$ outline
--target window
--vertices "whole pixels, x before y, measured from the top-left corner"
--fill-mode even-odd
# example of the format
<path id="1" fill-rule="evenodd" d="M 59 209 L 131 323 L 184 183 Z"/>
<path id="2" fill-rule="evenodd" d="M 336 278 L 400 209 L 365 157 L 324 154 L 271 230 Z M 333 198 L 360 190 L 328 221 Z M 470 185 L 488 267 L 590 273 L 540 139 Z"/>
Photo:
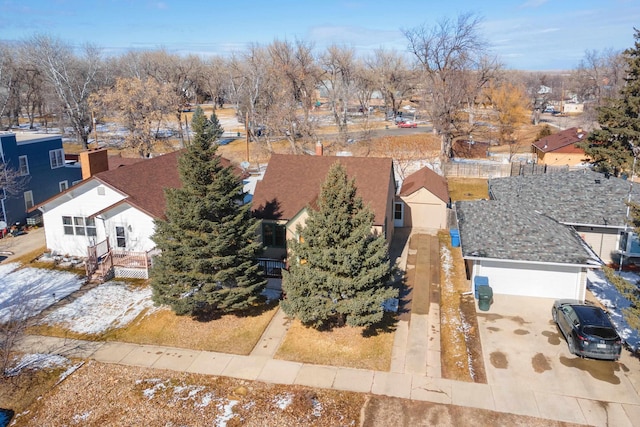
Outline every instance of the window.
<path id="1" fill-rule="evenodd" d="M 263 244 L 267 246 L 274 247 L 286 247 L 286 230 L 284 226 L 273 223 L 262 223 L 262 230 Z"/>
<path id="2" fill-rule="evenodd" d="M 24 156 L 19 156 L 18 161 L 19 159 L 19 174 L 20 176 L 29 175 L 29 170 L 28 159 L 26 155 L 22 155 Z"/>
<path id="3" fill-rule="evenodd" d="M 59 182 L 59 191 L 62 192 L 68 189 L 68 181 L 64 180 L 66 181 L 63 181 Z"/>
<path id="4" fill-rule="evenodd" d="M 125 227 L 121 226 L 116 226 L 116 246 L 119 248 L 126 248 L 126 244 Z"/>
<path id="5" fill-rule="evenodd" d="M 24 194 L 25 210 L 27 210 L 33 207 L 34 205 L 33 195 L 32 191 L 25 191 Z"/>
<path id="6" fill-rule="evenodd" d="M 63 224 L 64 235 L 71 235 L 88 236 L 93 237 L 97 236 L 97 231 L 95 223 L 95 218 L 74 217 L 68 216 L 62 216 Z"/>
<path id="7" fill-rule="evenodd" d="M 64 166 L 64 153 L 63 149 L 55 149 L 57 150 L 53 150 L 49 151 L 50 157 L 50 161 L 51 169 L 59 168 Z"/>
<path id="8" fill-rule="evenodd" d="M 402 220 L 403 218 L 403 204 L 401 203 L 395 203 L 394 206 L 394 219 L 397 220 Z"/>

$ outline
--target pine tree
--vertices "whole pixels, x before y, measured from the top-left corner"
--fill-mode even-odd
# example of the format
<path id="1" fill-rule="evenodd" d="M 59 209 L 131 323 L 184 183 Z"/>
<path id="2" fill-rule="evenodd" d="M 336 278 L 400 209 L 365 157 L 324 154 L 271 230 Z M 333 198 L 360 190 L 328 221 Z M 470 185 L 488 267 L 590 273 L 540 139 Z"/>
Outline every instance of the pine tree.
<path id="1" fill-rule="evenodd" d="M 224 167 L 216 153 L 215 141 L 223 132 L 214 113 L 208 120 L 199 107 L 193 115 L 192 128 L 195 133 L 194 139 L 177 161 L 183 188 L 165 190 L 167 220 L 156 220 L 153 239 L 162 253 L 155 261 L 152 274 L 153 299 L 157 304 L 169 304 L 177 314 L 199 316 L 215 311 L 226 312 L 246 309 L 257 302 L 266 282 L 256 261 L 263 248 L 256 238 L 257 221 L 251 216 L 249 205 L 242 205 L 244 195 L 241 181 L 230 166 Z"/>
<path id="2" fill-rule="evenodd" d="M 373 214 L 356 193 L 355 180 L 349 180 L 342 165 L 336 163 L 330 169 L 317 201 L 317 210 L 308 207 L 308 216 L 305 226 L 297 229 L 299 239 L 290 241 L 290 269 L 283 272 L 283 288 L 287 298 L 280 304 L 286 314 L 298 317 L 303 324 L 318 328 L 347 324 L 351 326 L 371 326 L 381 321 L 384 313 L 383 302 L 398 295 L 398 290 L 389 284 L 392 271 L 388 254 L 388 246 L 384 237 L 372 234 Z"/>
<path id="3" fill-rule="evenodd" d="M 634 47 L 624 51 L 623 55 L 627 65 L 627 76 L 619 98 L 612 100 L 605 106 L 598 108 L 598 119 L 601 129 L 594 130 L 589 136 L 588 140 L 580 145 L 592 159 L 598 170 L 618 176 L 621 172 L 630 170 L 633 161 L 634 147 L 640 147 L 640 31 L 636 29 L 634 34 L 635 42 Z"/>

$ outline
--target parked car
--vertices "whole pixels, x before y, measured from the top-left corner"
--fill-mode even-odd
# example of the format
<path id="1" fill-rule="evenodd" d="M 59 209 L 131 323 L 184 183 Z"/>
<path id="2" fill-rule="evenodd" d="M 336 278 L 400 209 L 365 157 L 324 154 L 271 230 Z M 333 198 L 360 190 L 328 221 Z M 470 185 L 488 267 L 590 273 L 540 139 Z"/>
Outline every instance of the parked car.
<path id="1" fill-rule="evenodd" d="M 417 128 L 417 123 L 409 121 L 402 121 L 397 124 L 398 127 L 403 128 Z"/>
<path id="2" fill-rule="evenodd" d="M 567 341 L 569 350 L 573 354 L 583 357 L 612 360 L 618 360 L 621 354 L 622 342 L 607 313 L 598 306 L 574 300 L 556 300 L 552 309 L 552 317 Z"/>

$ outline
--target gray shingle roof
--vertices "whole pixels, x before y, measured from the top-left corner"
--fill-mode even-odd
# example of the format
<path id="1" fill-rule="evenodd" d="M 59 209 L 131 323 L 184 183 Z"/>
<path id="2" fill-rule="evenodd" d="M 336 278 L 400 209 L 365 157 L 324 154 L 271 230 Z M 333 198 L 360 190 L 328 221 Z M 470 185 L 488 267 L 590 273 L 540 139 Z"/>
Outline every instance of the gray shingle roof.
<path id="1" fill-rule="evenodd" d="M 630 181 L 604 175 L 590 170 L 583 170 L 548 174 L 489 179 L 489 189 L 491 198 L 502 201 L 510 201 L 528 211 L 539 211 L 564 224 L 581 225 L 600 225 L 624 228 L 626 220 L 626 203 L 630 187 Z M 640 202 L 640 184 L 636 183 L 633 187 L 632 200 Z"/>
<path id="2" fill-rule="evenodd" d="M 463 257 L 474 257 L 547 263 L 594 265 L 601 263 L 597 256 L 590 250 L 571 227 L 564 225 L 541 213 L 533 211 L 522 204 L 509 201 L 482 200 L 476 201 L 455 202 Z"/>

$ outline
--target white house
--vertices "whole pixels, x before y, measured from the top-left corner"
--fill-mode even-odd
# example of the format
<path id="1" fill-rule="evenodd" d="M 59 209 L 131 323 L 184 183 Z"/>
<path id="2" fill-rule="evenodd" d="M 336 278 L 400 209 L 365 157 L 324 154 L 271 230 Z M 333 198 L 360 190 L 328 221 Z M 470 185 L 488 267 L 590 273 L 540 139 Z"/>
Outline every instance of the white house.
<path id="1" fill-rule="evenodd" d="M 114 266 L 116 276 L 128 276 L 120 269 L 141 267 L 145 272 L 140 276 L 133 272 L 133 277 L 146 277 L 149 264 L 149 252 L 155 248 L 155 243 L 150 239 L 154 232 L 154 219 L 165 218 L 165 204 L 164 189 L 181 187 L 177 163 L 181 150 L 142 161 L 108 170 L 107 150 L 99 150 L 81 153 L 84 180 L 65 191 L 35 207 L 42 212 L 47 249 L 55 254 L 87 258 L 87 273 L 92 274 L 97 270 L 110 270 Z M 220 159 L 225 166 L 231 164 L 227 159 Z M 106 258 L 109 265 L 102 265 Z"/>

